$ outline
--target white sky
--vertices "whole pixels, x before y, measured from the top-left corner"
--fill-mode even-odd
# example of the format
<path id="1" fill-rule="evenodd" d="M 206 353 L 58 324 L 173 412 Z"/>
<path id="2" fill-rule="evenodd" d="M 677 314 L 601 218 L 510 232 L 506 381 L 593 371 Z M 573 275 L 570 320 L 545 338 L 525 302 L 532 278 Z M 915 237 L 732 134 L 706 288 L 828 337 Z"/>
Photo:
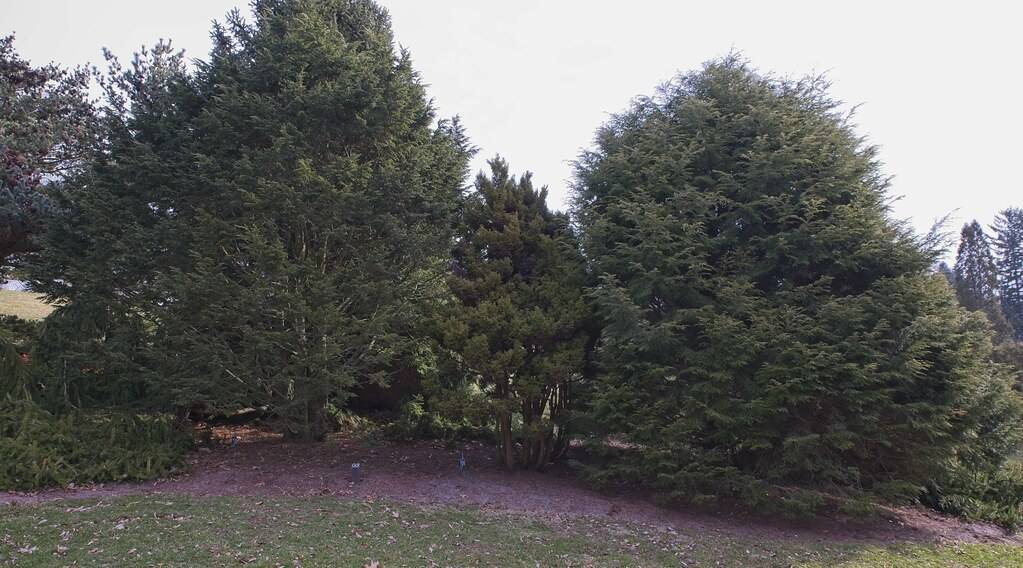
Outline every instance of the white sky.
<path id="1" fill-rule="evenodd" d="M 895 175 L 893 193 L 904 196 L 893 212 L 924 232 L 936 218 L 954 212 L 952 230 L 973 217 L 989 224 L 995 212 L 1008 206 L 1023 206 L 1019 169 L 1023 119 L 1019 57 L 1023 55 L 1023 36 L 1018 27 L 1022 13 L 1009 2 L 772 2 L 521 0 L 501 3 L 481 0 L 381 0 L 391 13 L 397 41 L 408 48 L 442 116 L 460 114 L 474 143 L 482 149 L 475 168 L 497 152 L 509 160 L 513 171 L 533 170 L 535 183 L 550 185 L 553 206 L 563 207 L 571 169 L 569 163 L 590 141 L 599 123 L 680 70 L 697 69 L 702 62 L 738 49 L 759 69 L 793 77 L 826 70 L 836 98 L 860 106 L 857 122 L 861 133 L 880 146 L 887 173 Z M 103 45 L 125 60 L 142 45 L 167 37 L 192 57 L 206 58 L 210 22 L 246 0 L 0 0 L 0 34 L 17 32 L 16 48 L 35 63 L 100 63 Z"/>

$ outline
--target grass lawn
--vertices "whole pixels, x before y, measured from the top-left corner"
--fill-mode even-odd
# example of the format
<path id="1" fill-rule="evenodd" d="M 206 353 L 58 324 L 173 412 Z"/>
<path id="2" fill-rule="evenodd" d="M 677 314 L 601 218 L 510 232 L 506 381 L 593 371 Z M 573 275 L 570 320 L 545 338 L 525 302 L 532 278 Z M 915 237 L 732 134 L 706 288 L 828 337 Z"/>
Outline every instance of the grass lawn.
<path id="1" fill-rule="evenodd" d="M 814 540 L 781 542 L 754 536 L 743 537 L 714 534 L 679 534 L 663 529 L 599 519 L 572 519 L 545 523 L 528 517 L 448 507 L 421 507 L 384 501 L 347 501 L 330 498 L 136 496 L 100 501 L 67 501 L 27 506 L 0 506 L 0 565 L 35 566 L 67 565 L 146 566 L 373 566 L 376 561 L 381 568 L 404 566 L 743 566 L 921 566 L 1023 566 L 1023 549 L 1007 545 L 861 545 Z"/>
<path id="2" fill-rule="evenodd" d="M 0 314 L 17 316 L 27 320 L 36 320 L 44 318 L 53 310 L 53 306 L 43 302 L 38 295 L 29 292 L 10 290 L 0 290 Z"/>

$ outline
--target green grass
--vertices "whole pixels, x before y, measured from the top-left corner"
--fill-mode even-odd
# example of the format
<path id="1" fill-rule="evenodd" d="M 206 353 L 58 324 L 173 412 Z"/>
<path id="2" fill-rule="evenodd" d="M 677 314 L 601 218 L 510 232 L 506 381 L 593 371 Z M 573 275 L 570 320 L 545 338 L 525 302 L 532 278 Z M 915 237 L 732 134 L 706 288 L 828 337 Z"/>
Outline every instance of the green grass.
<path id="1" fill-rule="evenodd" d="M 0 314 L 9 315 L 14 315 L 27 320 L 37 320 L 45 318 L 53 310 L 53 306 L 43 302 L 40 296 L 29 292 L 10 290 L 0 290 Z"/>
<path id="2" fill-rule="evenodd" d="M 69 501 L 30 506 L 0 507 L 0 565 L 37 566 L 63 565 L 262 566 L 361 566 L 376 561 L 383 568 L 402 566 L 736 566 L 1023 566 L 1023 549 L 1005 545 L 903 545 L 892 547 L 830 543 L 815 538 L 804 541 L 776 541 L 711 533 L 680 534 L 657 528 L 605 520 L 573 519 L 548 524 L 529 517 L 447 507 L 419 507 L 383 501 L 346 501 L 325 497 L 295 498 L 139 496 L 100 501 Z"/>

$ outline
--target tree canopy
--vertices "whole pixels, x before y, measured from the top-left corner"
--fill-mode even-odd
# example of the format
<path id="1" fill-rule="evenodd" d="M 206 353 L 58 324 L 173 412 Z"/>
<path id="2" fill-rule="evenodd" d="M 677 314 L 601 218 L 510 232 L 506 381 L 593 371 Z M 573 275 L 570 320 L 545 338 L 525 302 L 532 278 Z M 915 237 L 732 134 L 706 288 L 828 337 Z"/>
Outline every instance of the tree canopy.
<path id="1" fill-rule="evenodd" d="M 20 57 L 14 47 L 14 36 L 0 37 L 0 282 L 9 268 L 14 255 L 35 251 L 39 246 L 39 234 L 45 226 L 51 205 L 42 187 L 45 183 L 58 181 L 81 166 L 95 133 L 92 107 L 87 95 L 89 75 L 85 69 L 65 70 L 52 64 L 36 68 Z"/>
<path id="2" fill-rule="evenodd" d="M 969 310 L 978 310 L 983 312 L 994 327 L 1000 338 L 1012 337 L 1012 330 L 1002 311 L 998 296 L 999 284 L 998 271 L 989 241 L 980 224 L 975 220 L 963 226 L 954 269 L 954 287 L 960 303 Z"/>
<path id="3" fill-rule="evenodd" d="M 977 434 L 972 408 L 979 391 L 1003 388 L 1005 379 L 988 363 L 991 342 L 984 322 L 959 308 L 943 279 L 929 272 L 936 254 L 887 214 L 887 178 L 879 169 L 875 148 L 864 143 L 818 77 L 792 81 L 759 74 L 738 57 L 729 57 L 677 78 L 607 123 L 597 134 L 595 148 L 579 158 L 574 199 L 586 253 L 599 283 L 591 292 L 604 326 L 598 357 L 603 372 L 593 400 L 599 424 L 641 448 L 635 461 L 621 466 L 621 474 L 646 476 L 655 485 L 682 496 L 739 491 L 736 478 L 826 486 L 891 488 L 922 483 Z"/>
<path id="4" fill-rule="evenodd" d="M 996 252 L 997 260 L 999 292 L 1002 310 L 1014 330 L 1016 339 L 1023 340 L 1023 208 L 1009 208 L 999 213 L 995 219 L 993 244 Z"/>
<path id="5" fill-rule="evenodd" d="M 458 301 L 441 323 L 441 342 L 456 353 L 468 373 L 475 378 L 487 396 L 487 408 L 498 424 L 501 456 L 505 466 L 541 468 L 565 451 L 569 438 L 569 412 L 574 390 L 582 376 L 588 338 L 589 308 L 583 296 L 584 268 L 567 215 L 550 212 L 546 204 L 547 188 L 534 189 L 529 172 L 517 179 L 509 174 L 508 164 L 499 157 L 490 161 L 491 175 L 478 174 L 474 192 L 465 204 L 464 221 L 454 249 L 450 289 Z M 521 421 L 521 433 L 513 434 L 513 420 L 517 416 Z"/>
<path id="6" fill-rule="evenodd" d="M 114 64 L 108 86 L 108 145 L 78 187 L 66 195 L 69 212 L 50 233 L 50 247 L 35 272 L 39 287 L 66 304 L 55 318 L 106 325 L 117 333 L 73 334 L 101 351 L 88 366 L 144 382 L 147 398 L 184 408 L 199 404 L 222 410 L 254 405 L 274 408 L 286 433 L 303 439 L 323 436 L 328 403 L 342 403 L 356 382 L 379 379 L 402 348 L 421 272 L 433 268 L 446 249 L 470 150 L 457 123 L 436 120 L 407 52 L 396 50 L 386 12 L 370 1 L 263 0 L 253 4 L 255 19 L 249 23 L 235 13 L 213 29 L 213 53 L 192 73 L 167 44 L 139 57 L 128 71 Z"/>

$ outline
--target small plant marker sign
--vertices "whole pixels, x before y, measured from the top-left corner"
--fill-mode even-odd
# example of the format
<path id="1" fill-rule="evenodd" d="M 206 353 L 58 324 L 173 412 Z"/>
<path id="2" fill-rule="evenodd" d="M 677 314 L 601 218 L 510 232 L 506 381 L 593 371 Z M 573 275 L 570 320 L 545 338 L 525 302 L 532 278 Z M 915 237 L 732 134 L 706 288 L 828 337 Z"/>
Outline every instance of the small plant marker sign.
<path id="1" fill-rule="evenodd" d="M 351 464 L 351 483 L 359 483 L 361 476 L 361 464 L 357 462 Z"/>

